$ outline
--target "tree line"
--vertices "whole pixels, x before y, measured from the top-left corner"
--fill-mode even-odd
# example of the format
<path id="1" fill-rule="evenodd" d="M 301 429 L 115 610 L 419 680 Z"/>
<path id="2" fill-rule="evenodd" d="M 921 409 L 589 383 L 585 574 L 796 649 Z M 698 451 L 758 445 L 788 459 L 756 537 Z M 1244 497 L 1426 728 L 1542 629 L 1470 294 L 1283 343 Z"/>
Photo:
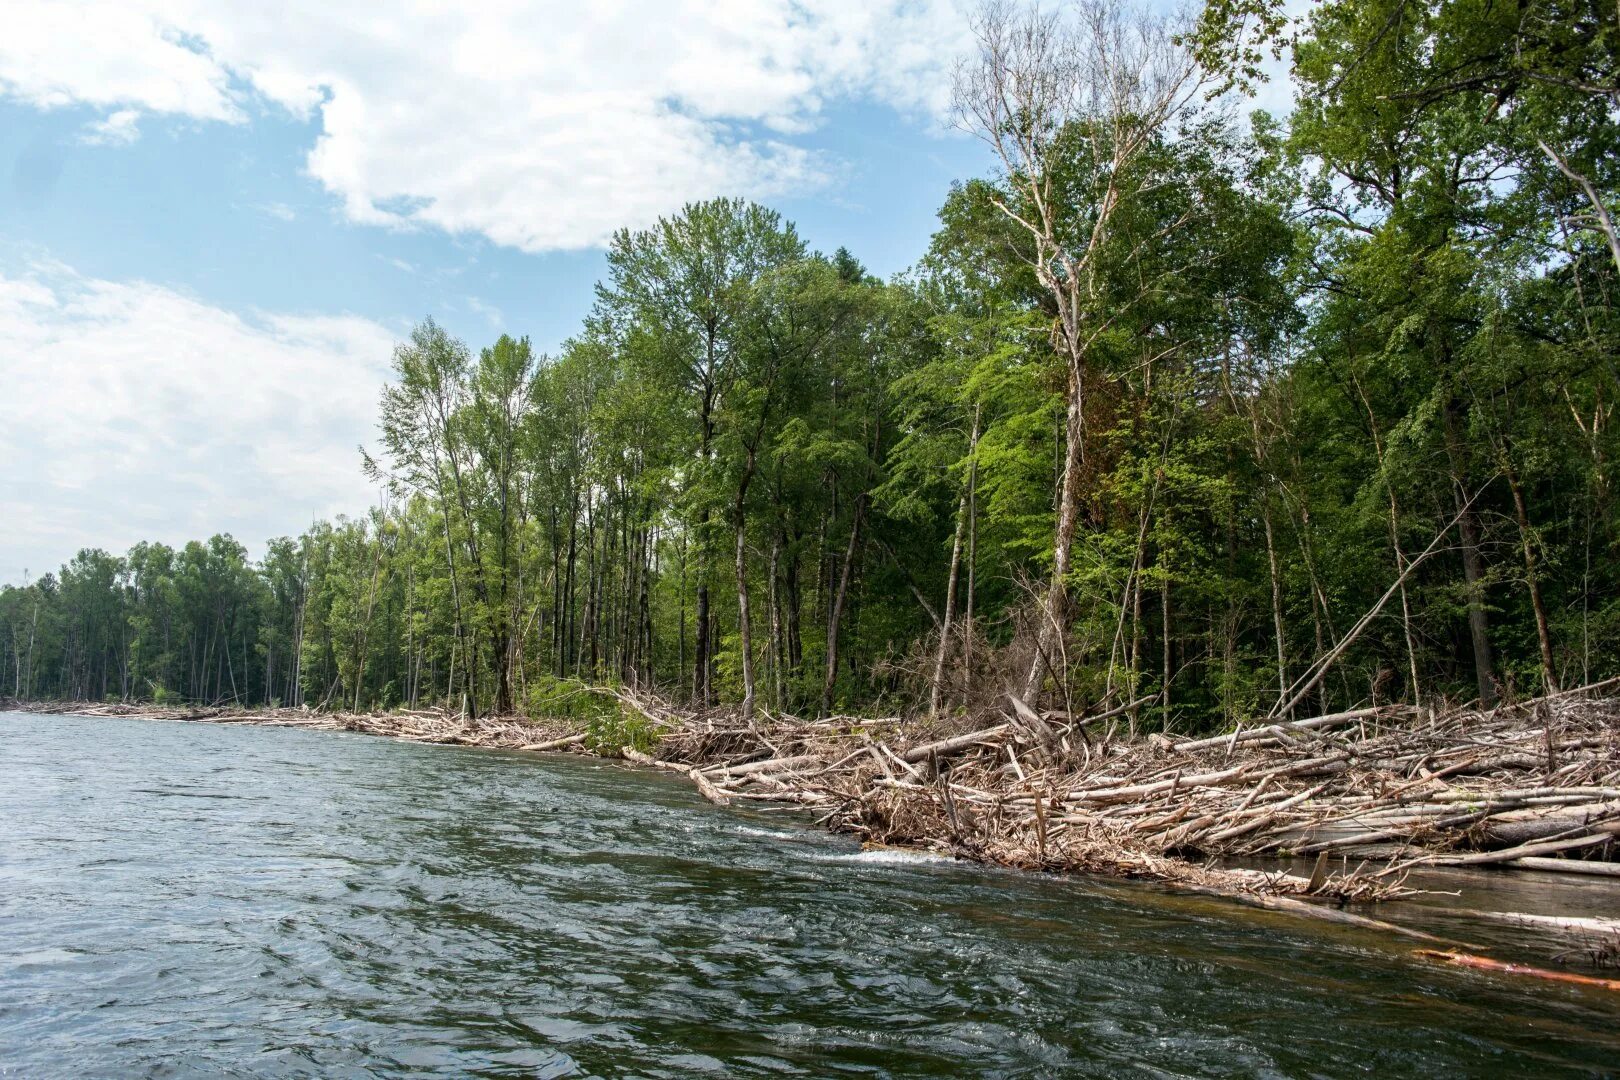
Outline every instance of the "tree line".
<path id="1" fill-rule="evenodd" d="M 1128 706 L 1131 724 L 1191 729 L 1369 700 L 1495 699 L 1614 675 L 1620 650 L 1620 535 L 1613 501 L 1620 253 L 1615 227 L 1620 29 L 1614 10 L 1578 0 L 1329 0 L 1291 29 L 1272 0 L 1216 0 L 1183 26 L 1109 0 L 1054 11 L 990 2 L 975 17 L 977 48 L 957 74 L 957 119 L 994 152 L 995 172 L 953 186 L 929 249 L 907 274 L 879 281 L 847 250 L 816 253 L 776 211 L 738 199 L 715 199 L 612 239 L 592 313 L 553 357 L 507 335 L 476 352 L 428 320 L 397 348 L 366 470 L 388 497 L 364 517 L 319 523 L 254 558 L 234 539 L 80 553 L 58 573 L 0 590 L 0 692 L 19 697 L 154 699 L 367 708 L 441 703 L 475 712 L 558 711 L 580 684 L 622 684 L 746 713 L 995 708 L 1007 692 L 1074 710 Z M 1233 114 L 1268 50 L 1290 59 L 1298 106 L 1287 119 Z"/>

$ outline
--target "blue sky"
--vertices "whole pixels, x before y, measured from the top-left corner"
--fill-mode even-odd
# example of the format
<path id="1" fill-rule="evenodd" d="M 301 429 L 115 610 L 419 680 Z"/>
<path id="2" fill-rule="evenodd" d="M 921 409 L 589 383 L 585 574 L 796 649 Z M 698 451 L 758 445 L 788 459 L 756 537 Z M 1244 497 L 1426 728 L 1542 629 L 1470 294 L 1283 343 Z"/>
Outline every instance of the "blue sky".
<path id="1" fill-rule="evenodd" d="M 131 144 L 92 145 L 79 138 L 97 114 L 84 108 L 46 110 L 0 101 L 0 167 L 8 166 L 9 196 L 0 201 L 0 265 L 12 267 L 43 255 L 96 278 L 158 282 L 228 309 L 357 314 L 400 329 L 428 314 L 475 345 L 503 332 L 529 335 L 540 349 L 552 350 L 579 326 L 604 265 L 600 247 L 530 253 L 471 232 L 358 224 L 346 219 L 340 201 L 304 172 L 304 158 L 320 133 L 320 123 L 269 113 L 239 126 L 154 118 Z M 936 213 L 952 181 L 983 173 L 991 166 L 983 146 L 934 117 L 905 115 L 879 104 L 851 103 L 829 111 L 816 129 L 795 141 L 822 153 L 837 167 L 830 180 L 809 190 L 763 200 L 795 222 L 811 245 L 829 252 L 843 244 L 884 277 L 905 269 L 921 255 L 937 223 Z"/>
<path id="2" fill-rule="evenodd" d="M 175 543 L 227 530 L 257 552 L 268 537 L 300 531 L 314 516 L 362 512 L 377 496 L 360 476 L 356 444 L 372 441 L 374 407 L 394 341 L 427 315 L 476 346 L 509 331 L 551 351 L 580 324 L 603 266 L 601 240 L 616 225 L 643 226 L 691 199 L 743 194 L 780 209 L 818 249 L 847 245 L 877 274 L 906 269 L 924 250 L 950 182 L 989 171 L 988 153 L 972 139 L 948 130 L 949 67 L 968 43 L 962 11 L 950 0 L 742 0 L 577 6 L 497 2 L 466 10 L 296 1 L 259 11 L 192 0 L 12 0 L 0 49 L 0 381 L 10 423 L 0 429 L 0 582 L 53 569 L 84 545 L 121 551 L 142 538 Z"/>

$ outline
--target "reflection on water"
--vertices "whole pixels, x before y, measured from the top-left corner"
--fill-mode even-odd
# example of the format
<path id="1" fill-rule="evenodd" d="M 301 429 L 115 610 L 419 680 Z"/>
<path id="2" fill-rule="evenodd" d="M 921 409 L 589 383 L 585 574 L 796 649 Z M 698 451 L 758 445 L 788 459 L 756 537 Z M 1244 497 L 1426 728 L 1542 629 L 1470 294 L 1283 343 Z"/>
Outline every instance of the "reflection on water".
<path id="1" fill-rule="evenodd" d="M 288 1076 L 1105 1075 L 1601 1074 L 1620 1066 L 1620 1004 L 1594 991 L 1513 981 L 1415 962 L 1400 942 L 1138 886 L 1035 878 L 926 860 L 870 857 L 786 814 L 709 808 L 681 779 L 591 761 L 432 747 L 321 732 L 0 714 L 0 1076 L 234 1075 Z"/>

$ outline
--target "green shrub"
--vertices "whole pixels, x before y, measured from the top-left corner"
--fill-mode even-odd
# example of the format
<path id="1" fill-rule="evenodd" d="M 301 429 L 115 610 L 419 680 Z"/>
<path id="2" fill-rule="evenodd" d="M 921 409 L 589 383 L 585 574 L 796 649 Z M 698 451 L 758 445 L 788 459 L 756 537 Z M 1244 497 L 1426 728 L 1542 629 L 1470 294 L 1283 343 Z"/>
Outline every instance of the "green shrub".
<path id="1" fill-rule="evenodd" d="M 657 742 L 655 729 L 651 722 L 639 712 L 620 706 L 615 702 L 612 710 L 598 715 L 586 722 L 587 744 L 593 751 L 614 755 L 627 746 L 651 755 Z"/>
<path id="2" fill-rule="evenodd" d="M 586 725 L 606 713 L 617 712 L 620 703 L 613 696 L 599 688 L 570 680 L 545 677 L 530 682 L 527 693 L 526 714 L 534 719 L 571 720 Z"/>

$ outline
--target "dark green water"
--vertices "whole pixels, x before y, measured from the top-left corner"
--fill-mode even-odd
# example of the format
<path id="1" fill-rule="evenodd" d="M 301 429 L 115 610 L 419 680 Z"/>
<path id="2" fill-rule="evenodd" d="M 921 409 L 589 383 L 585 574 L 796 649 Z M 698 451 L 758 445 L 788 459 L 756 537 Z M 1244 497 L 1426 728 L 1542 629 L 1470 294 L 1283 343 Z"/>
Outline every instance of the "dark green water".
<path id="1" fill-rule="evenodd" d="M 1383 1076 L 1604 1074 L 1620 1067 L 1620 1005 L 1610 995 L 1444 969 L 1411 959 L 1400 943 L 1137 886 L 1043 879 L 949 864 L 877 861 L 787 815 L 710 808 L 681 780 L 588 761 L 423 746 L 320 732 L 0 714 L 0 1075 L 11 1076 L 944 1076 Z"/>

